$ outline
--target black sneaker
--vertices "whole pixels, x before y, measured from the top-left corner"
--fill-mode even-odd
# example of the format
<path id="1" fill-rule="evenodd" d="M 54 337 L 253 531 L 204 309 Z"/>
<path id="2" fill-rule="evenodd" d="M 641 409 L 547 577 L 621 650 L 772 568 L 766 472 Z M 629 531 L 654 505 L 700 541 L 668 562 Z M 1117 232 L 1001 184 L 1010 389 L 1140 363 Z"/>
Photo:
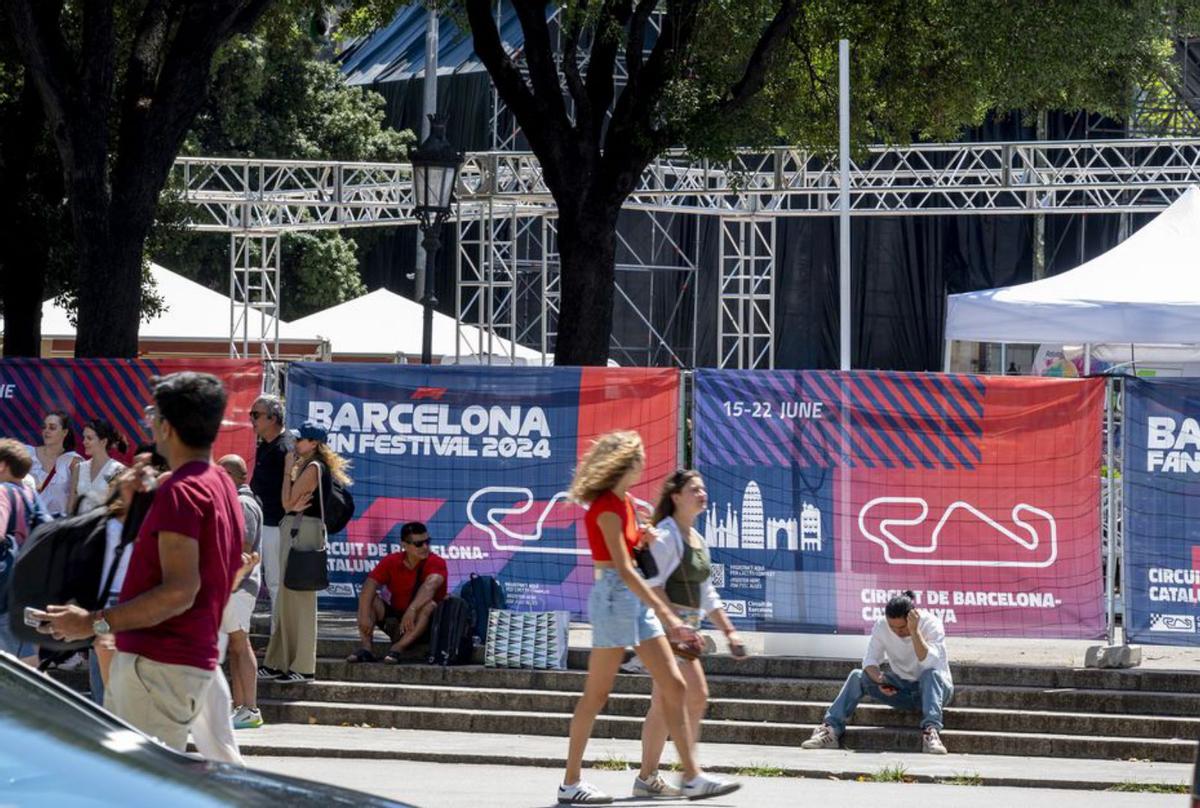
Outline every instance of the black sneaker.
<path id="1" fill-rule="evenodd" d="M 315 675 L 306 675 L 290 671 L 280 675 L 276 680 L 278 683 L 303 684 L 312 683 L 315 679 Z"/>
<path id="2" fill-rule="evenodd" d="M 268 681 L 277 680 L 284 676 L 284 672 L 264 665 L 258 668 L 256 675 L 258 680 Z"/>

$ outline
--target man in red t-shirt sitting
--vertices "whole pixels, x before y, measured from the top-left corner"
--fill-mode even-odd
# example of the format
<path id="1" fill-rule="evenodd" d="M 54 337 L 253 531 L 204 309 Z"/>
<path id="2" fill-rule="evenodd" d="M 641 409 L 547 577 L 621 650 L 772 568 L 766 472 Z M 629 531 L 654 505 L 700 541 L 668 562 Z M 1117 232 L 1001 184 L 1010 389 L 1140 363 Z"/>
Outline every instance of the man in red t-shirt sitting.
<path id="1" fill-rule="evenodd" d="M 431 551 L 428 530 L 422 522 L 408 522 L 401 527 L 402 551 L 385 556 L 370 573 L 361 590 L 357 615 L 357 625 L 362 647 L 346 659 L 352 663 L 373 661 L 373 633 L 376 626 L 387 634 L 392 644 L 382 661 L 392 664 L 400 662 L 400 654 L 425 636 L 436 606 L 447 597 L 448 570 L 445 560 Z M 390 593 L 390 603 L 384 601 L 377 590 L 386 586 Z"/>
<path id="2" fill-rule="evenodd" d="M 117 605 L 90 613 L 76 605 L 48 605 L 41 631 L 68 640 L 115 633 L 117 651 L 110 668 L 104 707 L 119 717 L 178 751 L 185 750 L 189 730 L 205 701 L 218 661 L 218 632 L 222 615 L 242 565 L 243 513 L 232 480 L 210 457 L 224 414 L 227 396 L 219 379 L 206 373 L 180 372 L 161 378 L 154 387 L 154 405 L 146 409 L 146 423 L 171 471 L 161 478 L 151 505 L 132 546 L 128 569 Z"/>

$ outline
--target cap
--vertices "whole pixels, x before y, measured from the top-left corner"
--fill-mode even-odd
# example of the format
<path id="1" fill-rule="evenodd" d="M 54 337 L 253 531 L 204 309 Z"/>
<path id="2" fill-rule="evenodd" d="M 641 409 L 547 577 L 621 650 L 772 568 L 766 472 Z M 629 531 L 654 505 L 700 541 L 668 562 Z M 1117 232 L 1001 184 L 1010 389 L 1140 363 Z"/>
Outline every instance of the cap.
<path id="1" fill-rule="evenodd" d="M 295 438 L 312 440 L 324 443 L 327 441 L 328 434 L 327 430 L 315 421 L 309 420 L 303 423 L 299 428 L 290 430 L 290 434 Z"/>

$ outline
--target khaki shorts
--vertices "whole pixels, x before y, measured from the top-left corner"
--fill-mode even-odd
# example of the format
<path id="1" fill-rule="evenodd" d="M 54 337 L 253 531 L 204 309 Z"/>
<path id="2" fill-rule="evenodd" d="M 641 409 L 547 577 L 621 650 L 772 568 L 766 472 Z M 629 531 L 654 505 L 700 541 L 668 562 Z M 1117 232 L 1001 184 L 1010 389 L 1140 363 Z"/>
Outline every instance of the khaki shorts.
<path id="1" fill-rule="evenodd" d="M 207 690 L 213 679 L 213 671 L 188 666 L 159 663 L 142 656 L 118 651 L 111 664 L 108 685 L 105 692 L 105 708 L 146 734 L 181 752 L 185 750 L 190 727 L 201 710 Z"/>

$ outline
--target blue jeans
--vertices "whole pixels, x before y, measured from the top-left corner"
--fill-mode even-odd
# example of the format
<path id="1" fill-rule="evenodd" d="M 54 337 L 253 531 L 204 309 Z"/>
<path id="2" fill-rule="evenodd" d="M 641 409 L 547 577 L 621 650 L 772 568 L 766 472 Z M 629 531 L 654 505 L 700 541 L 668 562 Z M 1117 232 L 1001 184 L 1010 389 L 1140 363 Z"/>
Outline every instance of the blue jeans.
<path id="1" fill-rule="evenodd" d="M 103 707 L 104 703 L 104 692 L 105 690 L 100 668 L 99 657 L 94 648 L 89 655 L 89 681 L 90 697 L 93 702 L 99 706 Z"/>
<path id="2" fill-rule="evenodd" d="M 622 648 L 628 646 L 636 647 L 645 641 L 664 634 L 663 628 L 651 609 L 643 604 L 627 586 L 614 569 L 604 568 L 589 596 L 589 614 L 593 635 L 592 648 Z"/>
<path id="3" fill-rule="evenodd" d="M 883 672 L 886 683 L 896 688 L 896 693 L 888 695 L 860 669 L 855 669 L 848 677 L 840 693 L 824 716 L 824 723 L 831 727 L 840 736 L 861 700 L 866 696 L 897 709 L 920 711 L 922 715 L 921 728 L 932 727 L 940 731 L 943 727 L 943 709 L 950 701 L 953 695 L 953 684 L 943 675 L 932 669 L 923 672 L 918 681 L 906 680 L 890 672 Z"/>

